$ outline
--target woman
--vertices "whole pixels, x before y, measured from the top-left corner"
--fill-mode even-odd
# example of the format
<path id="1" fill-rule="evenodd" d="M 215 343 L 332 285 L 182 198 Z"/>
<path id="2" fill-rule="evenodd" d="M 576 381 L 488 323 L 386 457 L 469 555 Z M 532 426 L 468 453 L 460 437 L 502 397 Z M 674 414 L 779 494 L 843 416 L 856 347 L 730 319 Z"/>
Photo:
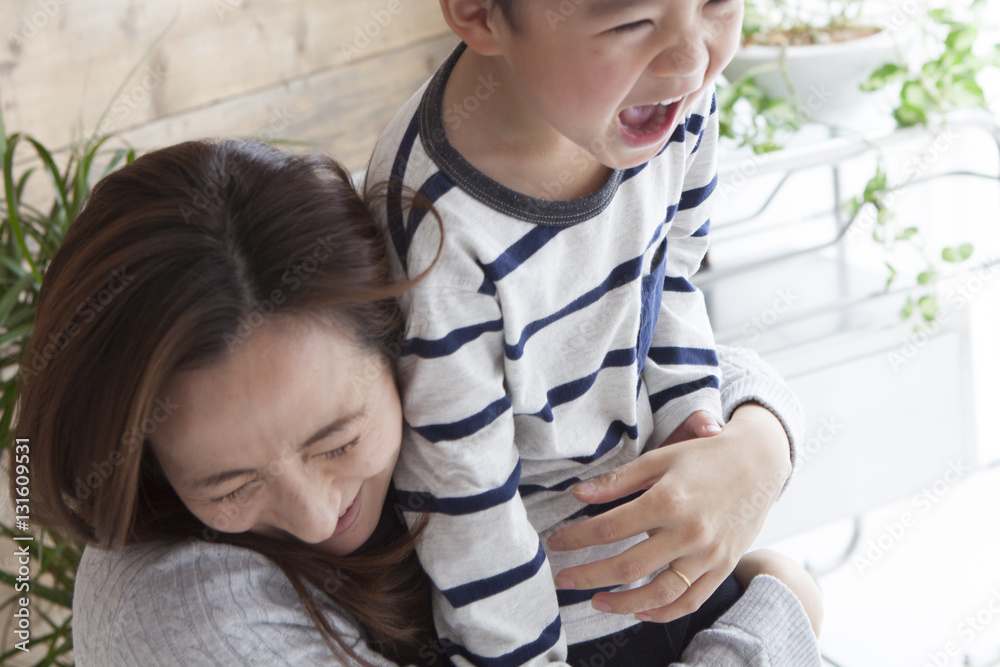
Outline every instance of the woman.
<path id="1" fill-rule="evenodd" d="M 190 142 L 149 154 L 100 181 L 46 273 L 32 344 L 49 362 L 25 374 L 17 433 L 31 438 L 34 462 L 32 495 L 37 519 L 90 543 L 79 569 L 74 607 L 75 656 L 79 664 L 331 664 L 403 664 L 436 664 L 449 652 L 432 634 L 428 584 L 413 553 L 414 536 L 403 529 L 390 478 L 401 444 L 401 412 L 392 370 L 401 348 L 399 315 L 394 298 L 408 286 L 391 282 L 381 237 L 344 169 L 327 158 L 294 156 L 251 142 Z M 781 643 L 800 651 L 811 636 L 800 606 L 780 583 L 768 588 L 755 582 L 758 603 L 786 604 L 796 620 L 797 641 Z M 759 423 L 759 406 L 739 408 L 727 432 L 739 437 L 742 422 Z M 749 378 L 747 362 L 730 360 L 728 380 Z M 745 568 L 744 585 L 767 566 Z"/>

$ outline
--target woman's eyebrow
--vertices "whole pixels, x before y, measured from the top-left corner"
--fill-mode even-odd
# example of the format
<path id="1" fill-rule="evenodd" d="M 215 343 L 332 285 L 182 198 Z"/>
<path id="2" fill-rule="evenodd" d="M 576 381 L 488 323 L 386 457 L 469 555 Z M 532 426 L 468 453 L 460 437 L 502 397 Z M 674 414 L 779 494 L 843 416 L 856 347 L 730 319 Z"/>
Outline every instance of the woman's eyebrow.
<path id="1" fill-rule="evenodd" d="M 316 442 L 325 438 L 334 433 L 344 430 L 353 423 L 362 418 L 364 413 L 363 408 L 356 411 L 340 417 L 319 429 L 296 447 L 295 451 L 302 451 Z M 188 482 L 185 486 L 192 492 L 203 491 L 216 487 L 227 481 L 240 477 L 255 474 L 258 470 L 246 468 L 226 471 Z"/>

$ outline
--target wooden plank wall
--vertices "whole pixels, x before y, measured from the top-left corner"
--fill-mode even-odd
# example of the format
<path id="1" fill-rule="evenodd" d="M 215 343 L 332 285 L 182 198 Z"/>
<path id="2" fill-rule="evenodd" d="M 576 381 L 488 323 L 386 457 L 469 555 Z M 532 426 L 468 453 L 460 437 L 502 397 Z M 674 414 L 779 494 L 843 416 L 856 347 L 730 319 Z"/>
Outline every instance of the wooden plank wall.
<path id="1" fill-rule="evenodd" d="M 142 151 L 188 139 L 215 136 L 257 136 L 307 142 L 340 158 L 352 169 L 363 168 L 377 134 L 407 97 L 426 79 L 457 42 L 440 16 L 437 0 L 0 0 L 0 102 L 9 131 L 25 131 L 51 147 L 67 147 L 76 128 L 119 133 Z"/>

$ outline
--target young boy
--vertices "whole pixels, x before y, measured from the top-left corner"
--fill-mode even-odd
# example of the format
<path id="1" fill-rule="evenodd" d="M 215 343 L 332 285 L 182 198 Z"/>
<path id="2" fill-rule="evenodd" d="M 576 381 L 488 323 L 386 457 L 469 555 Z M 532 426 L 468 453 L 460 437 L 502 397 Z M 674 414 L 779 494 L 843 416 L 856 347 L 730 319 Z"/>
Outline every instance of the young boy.
<path id="1" fill-rule="evenodd" d="M 615 587 L 577 590 L 561 571 L 611 557 L 643 541 L 644 535 L 570 552 L 545 541 L 560 527 L 622 504 L 586 505 L 572 495 L 572 486 L 617 468 L 661 444 L 698 410 L 722 424 L 716 352 L 702 296 L 689 281 L 707 250 L 717 128 L 713 82 L 736 49 L 742 17 L 742 0 L 440 0 L 444 16 L 463 43 L 389 125 L 374 152 L 368 183 L 389 185 L 383 214 L 400 272 L 412 278 L 438 263 L 404 299 L 408 322 L 402 364 L 405 418 L 411 443 L 404 446 L 395 478 L 403 511 L 432 515 L 420 547 L 420 560 L 436 585 L 435 620 L 455 662 L 504 665 L 567 660 L 567 648 L 615 635 L 640 623 L 634 616 L 602 613 L 594 593 Z M 730 578 L 699 611 L 702 626 L 710 624 L 740 593 Z M 404 205 L 406 190 L 433 204 L 442 225 L 424 207 Z M 663 644 L 678 655 L 689 623 Z M 681 591 L 693 584 L 677 566 L 670 569 Z M 649 574 L 623 588 L 635 590 L 651 581 Z"/>

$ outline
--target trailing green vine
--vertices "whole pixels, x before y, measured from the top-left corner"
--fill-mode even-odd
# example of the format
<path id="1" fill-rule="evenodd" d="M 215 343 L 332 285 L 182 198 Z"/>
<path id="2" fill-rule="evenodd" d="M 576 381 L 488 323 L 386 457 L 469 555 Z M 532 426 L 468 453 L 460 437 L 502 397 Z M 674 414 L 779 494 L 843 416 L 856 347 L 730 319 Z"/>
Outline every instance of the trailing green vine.
<path id="1" fill-rule="evenodd" d="M 983 50 L 980 26 L 985 25 L 987 0 L 968 0 L 964 3 L 950 2 L 927 10 L 924 21 L 915 13 L 901 18 L 906 21 L 919 21 L 926 41 L 924 59 L 921 63 L 891 62 L 880 65 L 861 86 L 862 91 L 871 92 L 898 87 L 898 98 L 891 113 L 897 127 L 930 126 L 951 110 L 987 107 L 987 102 L 980 80 L 985 72 L 1000 68 L 1000 44 Z M 971 242 L 930 252 L 917 226 L 898 224 L 891 208 L 897 192 L 913 181 L 890 183 L 883 166 L 879 165 L 861 193 L 844 204 L 852 225 L 864 214 L 873 217 L 871 239 L 883 249 L 887 274 L 885 290 L 894 284 L 901 274 L 888 258 L 904 243 L 920 255 L 925 267 L 916 274 L 916 293 L 908 298 L 899 314 L 905 321 L 915 316 L 931 323 L 938 315 L 937 287 L 943 264 L 959 264 L 968 260 L 975 250 Z M 864 0 L 828 0 L 825 12 L 815 12 L 817 5 L 794 0 L 747 0 L 743 32 L 743 44 L 789 45 L 836 42 L 853 31 L 859 37 L 872 32 L 871 22 L 864 20 Z M 789 83 L 792 100 L 770 98 L 754 80 L 762 71 L 749 72 L 738 80 L 719 87 L 720 134 L 741 147 L 748 146 L 757 154 L 778 150 L 810 118 L 801 118 L 794 112 L 795 92 Z M 886 24 L 883 29 L 899 27 Z"/>

